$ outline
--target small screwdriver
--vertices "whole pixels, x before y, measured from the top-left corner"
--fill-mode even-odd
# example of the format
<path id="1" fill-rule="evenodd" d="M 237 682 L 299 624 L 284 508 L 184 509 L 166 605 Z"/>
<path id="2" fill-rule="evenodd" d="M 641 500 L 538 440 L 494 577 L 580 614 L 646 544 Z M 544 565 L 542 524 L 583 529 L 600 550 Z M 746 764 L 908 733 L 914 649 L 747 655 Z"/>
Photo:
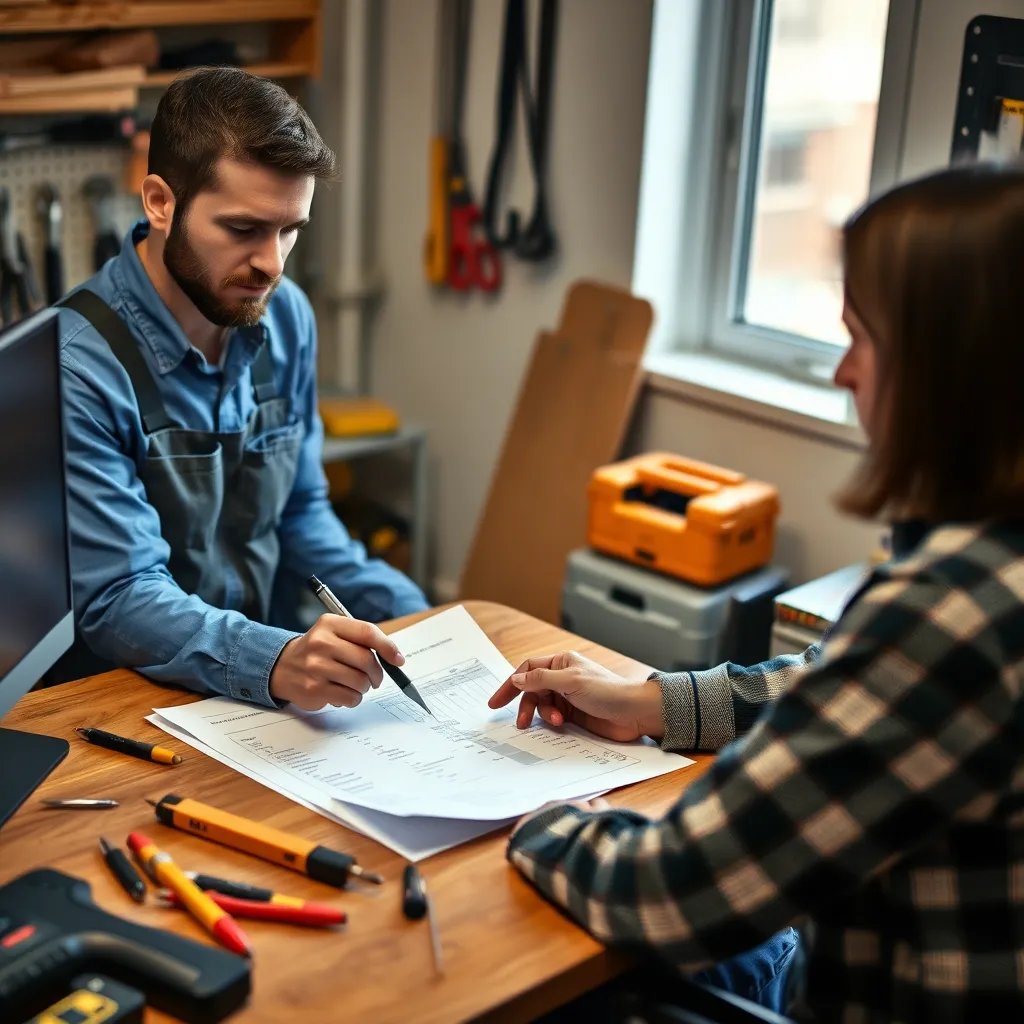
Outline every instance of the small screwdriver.
<path id="1" fill-rule="evenodd" d="M 118 847 L 111 846 L 105 838 L 101 837 L 99 841 L 100 848 L 106 863 L 122 887 L 136 902 L 141 903 L 145 901 L 146 887 L 144 881 L 135 870 L 124 852 Z"/>
<path id="2" fill-rule="evenodd" d="M 435 965 L 437 973 L 444 974 L 443 954 L 432 902 L 427 892 L 425 881 L 412 863 L 404 868 L 402 907 L 404 915 L 410 920 L 419 920 L 427 915 Z"/>

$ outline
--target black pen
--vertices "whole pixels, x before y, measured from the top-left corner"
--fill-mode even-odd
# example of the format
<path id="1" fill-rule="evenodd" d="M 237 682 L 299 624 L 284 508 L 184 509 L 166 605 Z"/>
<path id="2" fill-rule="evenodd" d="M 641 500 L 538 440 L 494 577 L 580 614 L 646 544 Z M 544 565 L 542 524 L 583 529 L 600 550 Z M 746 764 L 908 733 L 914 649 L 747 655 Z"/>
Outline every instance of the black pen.
<path id="1" fill-rule="evenodd" d="M 381 666 L 383 671 L 397 684 L 404 694 L 419 705 L 423 710 L 432 715 L 432 713 L 408 676 L 399 668 L 380 658 L 375 651 L 370 650 L 374 657 Z M 315 576 L 311 576 L 308 581 L 310 588 L 321 603 L 329 612 L 349 618 L 354 618 L 335 596 L 327 585 L 321 581 Z"/>
<path id="2" fill-rule="evenodd" d="M 182 762 L 182 757 L 173 751 L 155 744 L 150 744 L 127 738 L 97 728 L 77 728 L 76 731 L 86 740 L 95 745 L 114 751 L 165 765 L 176 765 Z"/>
<path id="3" fill-rule="evenodd" d="M 100 847 L 105 861 L 125 891 L 138 903 L 144 902 L 146 890 L 144 881 L 135 870 L 124 852 L 118 847 L 112 847 L 105 839 L 100 837 Z"/>

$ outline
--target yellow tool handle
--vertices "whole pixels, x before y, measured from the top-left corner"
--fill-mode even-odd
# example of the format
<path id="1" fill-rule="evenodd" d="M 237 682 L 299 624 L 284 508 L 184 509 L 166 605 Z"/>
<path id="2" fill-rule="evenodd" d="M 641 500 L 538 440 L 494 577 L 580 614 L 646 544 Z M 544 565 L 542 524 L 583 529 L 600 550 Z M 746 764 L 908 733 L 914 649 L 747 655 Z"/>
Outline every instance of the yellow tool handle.
<path id="1" fill-rule="evenodd" d="M 430 153 L 430 200 L 429 223 L 424 252 L 425 271 L 428 282 L 440 287 L 446 283 L 448 274 L 449 240 L 448 207 L 447 197 L 448 143 L 444 137 L 439 136 L 432 139 Z"/>
<path id="2" fill-rule="evenodd" d="M 205 928 L 212 931 L 219 920 L 228 914 L 191 881 L 173 861 L 168 860 L 160 861 L 157 856 L 150 860 L 158 880 L 166 887 L 174 891 L 188 910 Z"/>
<path id="3" fill-rule="evenodd" d="M 307 856 L 317 846 L 313 842 L 204 804 L 198 801 L 187 798 L 173 804 L 162 802 L 158 807 L 158 817 L 177 828 L 249 854 L 305 873 Z M 164 818 L 168 813 L 171 820 Z"/>

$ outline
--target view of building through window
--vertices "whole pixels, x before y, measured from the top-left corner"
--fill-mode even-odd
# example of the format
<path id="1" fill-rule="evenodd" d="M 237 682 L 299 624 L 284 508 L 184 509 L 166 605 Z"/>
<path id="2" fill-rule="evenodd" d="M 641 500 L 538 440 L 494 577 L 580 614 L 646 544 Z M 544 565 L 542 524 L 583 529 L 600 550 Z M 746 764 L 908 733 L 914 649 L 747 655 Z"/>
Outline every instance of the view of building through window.
<path id="1" fill-rule="evenodd" d="M 740 309 L 744 322 L 840 345 L 848 343 L 841 319 L 842 298 L 839 233 L 842 223 L 868 196 L 889 0 L 775 0 L 767 73 L 748 272 Z"/>

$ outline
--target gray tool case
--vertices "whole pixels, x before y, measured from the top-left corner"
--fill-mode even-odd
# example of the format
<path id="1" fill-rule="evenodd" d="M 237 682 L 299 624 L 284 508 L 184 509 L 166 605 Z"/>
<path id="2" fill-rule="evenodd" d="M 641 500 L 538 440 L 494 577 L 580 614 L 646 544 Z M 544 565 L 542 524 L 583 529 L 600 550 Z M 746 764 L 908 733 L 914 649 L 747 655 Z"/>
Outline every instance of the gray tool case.
<path id="1" fill-rule="evenodd" d="M 589 549 L 578 549 L 569 555 L 562 590 L 562 627 L 663 671 L 698 670 L 727 661 L 752 665 L 767 658 L 773 615 L 773 598 L 788 585 L 788 573 L 769 566 L 713 588 L 701 587 L 608 557 Z"/>

